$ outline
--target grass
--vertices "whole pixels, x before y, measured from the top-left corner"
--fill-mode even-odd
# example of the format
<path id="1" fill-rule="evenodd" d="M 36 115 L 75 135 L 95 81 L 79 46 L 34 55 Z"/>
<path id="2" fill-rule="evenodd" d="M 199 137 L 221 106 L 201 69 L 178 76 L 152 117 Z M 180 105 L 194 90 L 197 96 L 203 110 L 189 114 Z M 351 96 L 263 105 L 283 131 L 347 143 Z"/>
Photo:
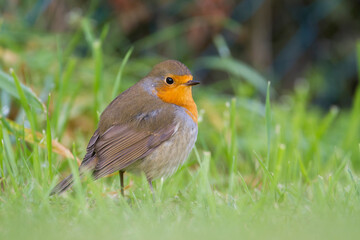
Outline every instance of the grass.
<path id="1" fill-rule="evenodd" d="M 95 129 L 99 114 L 112 99 L 115 91 L 120 93 L 146 74 L 159 58 L 141 57 L 131 58 L 133 49 L 129 49 L 121 61 L 103 52 L 102 48 L 108 28 L 97 39 L 86 21 L 81 24 L 92 55 L 84 58 L 70 57 L 69 51 L 73 46 L 61 49 L 61 40 L 52 36 L 45 37 L 44 42 L 53 42 L 50 47 L 57 56 L 43 56 L 50 60 L 37 66 L 28 55 L 35 49 L 21 49 L 15 53 L 28 65 L 32 77 L 24 73 L 19 80 L 19 68 L 14 65 L 14 70 L 3 69 L 0 76 L 1 86 L 2 109 L 15 99 L 20 112 L 16 119 L 11 120 L 2 115 L 0 125 L 0 171 L 1 175 L 0 212 L 0 239 L 61 239 L 74 238 L 78 239 L 119 238 L 149 239 L 164 238 L 176 239 L 206 237 L 210 239 L 228 238 L 271 239 L 320 239 L 355 239 L 360 233 L 358 226 L 360 219 L 360 158 L 359 109 L 360 83 L 357 89 L 353 107 L 349 109 L 332 108 L 327 113 L 309 104 L 309 88 L 305 81 L 297 85 L 294 92 L 278 97 L 262 76 L 248 66 L 228 56 L 203 58 L 192 66 L 224 71 L 230 79 L 224 83 L 234 87 L 234 95 L 228 96 L 217 90 L 217 85 L 200 85 L 194 88 L 194 94 L 200 113 L 199 134 L 196 146 L 188 161 L 169 179 L 155 181 L 155 188 L 158 198 L 154 203 L 145 177 L 126 174 L 124 182 L 127 186 L 125 199 L 119 196 L 119 178 L 115 176 L 93 182 L 88 178 L 81 183 L 78 178 L 76 161 L 59 147 L 59 141 L 68 148 L 75 157 L 83 158 L 88 140 Z M 52 187 L 69 172 L 76 174 L 74 190 L 62 196 L 48 197 Z M 238 89 L 249 89 L 260 94 L 245 96 Z M 155 35 L 156 41 L 166 39 L 169 33 L 165 31 L 165 36 Z M 144 40 L 143 48 L 152 43 L 150 38 Z M 358 59 L 360 63 L 360 48 L 358 44 Z M 217 40 L 217 46 L 226 43 Z M 30 92 L 29 85 L 37 94 Z M 39 50 L 39 58 L 44 54 Z M 80 39 L 78 34 L 72 38 Z M 177 27 L 167 30 L 172 32 Z"/>

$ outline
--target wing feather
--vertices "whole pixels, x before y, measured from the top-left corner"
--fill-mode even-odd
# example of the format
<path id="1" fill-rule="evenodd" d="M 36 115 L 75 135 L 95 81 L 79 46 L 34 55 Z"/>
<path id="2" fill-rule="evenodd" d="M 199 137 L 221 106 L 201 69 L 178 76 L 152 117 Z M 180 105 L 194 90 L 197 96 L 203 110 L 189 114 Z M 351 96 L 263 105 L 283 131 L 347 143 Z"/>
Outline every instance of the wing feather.
<path id="1" fill-rule="evenodd" d="M 154 132 L 136 130 L 123 125 L 116 125 L 109 128 L 103 135 L 99 137 L 95 145 L 95 150 L 98 160 L 93 173 L 95 179 L 102 177 L 127 167 L 136 161 L 145 157 L 158 147 L 161 143 L 169 139 L 176 131 L 176 127 L 173 123 Z"/>

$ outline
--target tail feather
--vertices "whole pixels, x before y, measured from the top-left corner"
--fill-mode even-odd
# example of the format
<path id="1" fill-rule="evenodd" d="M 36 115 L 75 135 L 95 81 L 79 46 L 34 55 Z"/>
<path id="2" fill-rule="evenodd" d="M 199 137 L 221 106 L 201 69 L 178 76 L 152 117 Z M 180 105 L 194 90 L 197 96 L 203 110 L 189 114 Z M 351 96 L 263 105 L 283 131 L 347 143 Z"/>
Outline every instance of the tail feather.
<path id="1" fill-rule="evenodd" d="M 63 180 L 54 187 L 49 195 L 60 194 L 65 191 L 72 186 L 73 182 L 74 182 L 72 174 L 71 174 Z"/>
<path id="2" fill-rule="evenodd" d="M 79 172 L 80 180 L 86 172 L 88 172 L 92 173 L 97 163 L 98 159 L 98 158 L 93 155 L 87 154 L 84 159 L 80 167 L 79 168 Z M 73 175 L 71 174 L 63 180 L 54 187 L 50 194 L 50 195 L 59 194 L 63 193 L 65 191 L 72 186 L 74 182 Z"/>
<path id="3" fill-rule="evenodd" d="M 88 171 L 92 172 L 96 165 L 98 160 L 95 154 L 95 144 L 99 137 L 99 130 L 96 130 L 94 134 L 90 140 L 89 143 L 87 147 L 87 152 L 79 168 L 79 173 L 80 177 L 82 176 L 84 172 Z M 72 174 L 71 174 L 55 186 L 49 195 L 60 194 L 65 191 L 72 186 L 74 181 L 73 178 Z"/>

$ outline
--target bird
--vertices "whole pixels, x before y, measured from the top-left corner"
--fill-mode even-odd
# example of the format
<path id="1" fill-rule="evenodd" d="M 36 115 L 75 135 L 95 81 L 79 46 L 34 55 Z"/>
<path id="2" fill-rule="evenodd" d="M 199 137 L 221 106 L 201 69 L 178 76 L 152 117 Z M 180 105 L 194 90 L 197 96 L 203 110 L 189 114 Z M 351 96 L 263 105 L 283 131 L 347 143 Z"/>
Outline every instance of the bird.
<path id="1" fill-rule="evenodd" d="M 105 108 L 100 117 L 98 127 L 89 141 L 86 149 L 86 153 L 79 167 L 79 176 L 89 173 L 94 180 L 119 172 L 121 193 L 124 197 L 124 172 L 139 173 L 144 173 L 146 177 L 151 191 L 154 197 L 152 181 L 156 179 L 171 176 L 186 160 L 195 144 L 198 133 L 198 115 L 197 106 L 192 96 L 192 87 L 201 82 L 194 80 L 189 69 L 182 62 L 175 60 L 166 60 L 155 65 L 151 71 L 141 80 L 120 94 Z M 74 181 L 72 173 L 53 188 L 50 195 L 61 194 L 72 186 Z"/>

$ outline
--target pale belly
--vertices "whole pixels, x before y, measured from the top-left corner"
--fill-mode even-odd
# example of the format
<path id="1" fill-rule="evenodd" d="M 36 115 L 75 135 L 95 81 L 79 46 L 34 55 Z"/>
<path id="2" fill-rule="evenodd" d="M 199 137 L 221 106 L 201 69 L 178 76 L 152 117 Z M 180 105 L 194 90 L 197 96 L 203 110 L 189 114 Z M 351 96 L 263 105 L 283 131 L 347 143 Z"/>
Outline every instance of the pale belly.
<path id="1" fill-rule="evenodd" d="M 144 172 L 147 178 L 152 180 L 158 178 L 167 177 L 173 174 L 185 161 L 188 157 L 194 145 L 197 138 L 198 128 L 196 123 L 183 111 L 180 111 L 178 119 L 179 121 L 178 125 L 178 129 L 170 139 L 163 143 L 159 146 L 150 154 L 146 157 L 144 159 L 140 160 L 128 169 L 127 170 L 138 172 L 139 171 Z"/>

